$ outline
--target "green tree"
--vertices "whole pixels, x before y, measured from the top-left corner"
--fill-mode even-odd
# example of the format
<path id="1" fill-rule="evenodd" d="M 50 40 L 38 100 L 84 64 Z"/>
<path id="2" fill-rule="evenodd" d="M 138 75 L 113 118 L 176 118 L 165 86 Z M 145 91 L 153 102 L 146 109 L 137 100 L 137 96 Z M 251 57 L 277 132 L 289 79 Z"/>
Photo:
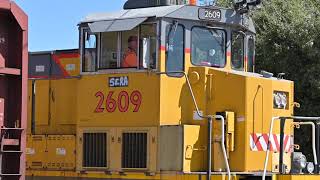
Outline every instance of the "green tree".
<path id="1" fill-rule="evenodd" d="M 286 73 L 286 78 L 295 81 L 295 101 L 301 103 L 301 108 L 295 111 L 295 115 L 320 116 L 320 40 L 320 3 L 316 0 L 292 0 L 288 1 L 278 0 L 269 0 L 264 2 L 262 8 L 253 14 L 253 18 L 255 22 L 257 33 L 257 54 L 256 61 L 257 70 L 266 70 L 276 74 L 282 72 Z M 310 145 L 311 131 L 307 129 L 296 131 L 296 137 L 302 138 L 296 138 L 296 142 L 301 145 L 303 151 L 308 152 L 308 160 L 312 160 L 311 155 L 311 149 Z"/>

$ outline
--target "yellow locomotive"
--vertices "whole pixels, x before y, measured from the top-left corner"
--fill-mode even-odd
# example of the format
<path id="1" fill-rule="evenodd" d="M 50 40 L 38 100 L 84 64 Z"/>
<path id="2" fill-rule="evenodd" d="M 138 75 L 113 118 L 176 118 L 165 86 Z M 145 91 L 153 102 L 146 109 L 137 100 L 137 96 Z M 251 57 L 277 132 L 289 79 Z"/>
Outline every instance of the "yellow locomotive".
<path id="1" fill-rule="evenodd" d="M 296 175 L 291 172 L 294 168 L 293 157 L 294 150 L 292 117 L 294 109 L 293 82 L 282 79 L 281 75 L 277 78 L 266 72 L 260 74 L 254 73 L 255 39 L 255 29 L 251 18 L 239 6 L 237 10 L 214 7 L 200 7 L 192 5 L 173 4 L 168 1 L 140 1 L 128 0 L 121 11 L 110 13 L 90 14 L 79 24 L 80 36 L 80 56 L 77 50 L 34 53 L 30 54 L 29 97 L 29 123 L 27 149 L 27 179 L 131 179 L 197 180 L 206 179 L 261 179 L 262 175 L 270 179 L 317 179 L 316 175 Z M 286 124 L 281 123 L 287 119 Z"/>

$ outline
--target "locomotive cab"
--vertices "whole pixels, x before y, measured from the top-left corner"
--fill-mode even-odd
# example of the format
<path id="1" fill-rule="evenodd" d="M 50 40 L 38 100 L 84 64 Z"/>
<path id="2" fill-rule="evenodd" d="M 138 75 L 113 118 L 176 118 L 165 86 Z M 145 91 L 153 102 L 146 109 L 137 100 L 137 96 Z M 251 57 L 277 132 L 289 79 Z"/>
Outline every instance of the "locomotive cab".
<path id="1" fill-rule="evenodd" d="M 147 70 L 162 71 L 168 72 L 173 71 L 184 71 L 190 67 L 197 67 L 202 66 L 230 70 L 249 72 L 254 72 L 255 40 L 255 31 L 251 19 L 245 16 L 235 16 L 233 10 L 211 8 L 199 8 L 195 6 L 175 5 L 177 6 L 169 6 L 126 10 L 112 14 L 98 14 L 89 15 L 80 25 L 81 38 L 80 36 L 82 71 L 83 74 L 98 74 L 118 72 L 142 72 Z M 161 51 L 165 51 L 165 62 L 161 62 Z M 126 61 L 131 58 L 135 60 L 133 64 L 128 65 Z M 231 21 L 233 24 L 226 24 Z M 127 54 L 132 55 L 128 58 Z"/>

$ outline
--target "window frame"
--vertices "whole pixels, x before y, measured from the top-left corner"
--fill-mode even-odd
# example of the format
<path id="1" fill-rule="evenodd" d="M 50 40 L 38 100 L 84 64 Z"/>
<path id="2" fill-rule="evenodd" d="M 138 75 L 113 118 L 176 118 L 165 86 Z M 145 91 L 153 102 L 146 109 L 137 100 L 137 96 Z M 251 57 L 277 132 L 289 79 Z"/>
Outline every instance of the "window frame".
<path id="1" fill-rule="evenodd" d="M 86 26 L 80 27 L 80 37 L 81 57 L 81 69 L 80 74 L 87 75 L 101 74 L 118 73 L 129 73 L 133 72 L 142 73 L 147 71 L 151 71 L 155 72 L 159 70 L 159 54 L 159 50 L 161 43 L 161 31 L 160 27 L 161 27 L 159 19 L 154 21 L 146 22 L 139 24 L 138 29 L 138 37 L 140 37 L 140 26 L 143 25 L 154 24 L 156 27 L 156 60 L 155 68 L 151 69 L 147 69 L 141 68 L 139 67 L 140 61 L 139 55 L 140 55 L 138 50 L 137 55 L 138 61 L 137 68 L 121 68 L 121 37 L 121 31 L 117 32 L 118 39 L 117 56 L 117 66 L 118 68 L 109 69 L 105 68 L 100 68 L 99 64 L 100 60 L 101 50 L 101 35 L 103 32 L 96 33 L 97 37 L 97 52 L 96 67 L 95 71 L 83 71 L 84 69 L 82 68 L 83 64 L 83 58 L 82 58 L 84 54 L 84 41 L 85 43 L 83 36 L 85 28 L 86 29 L 90 30 L 90 28 Z M 140 43 L 138 43 L 138 48 L 140 48 Z"/>
<path id="2" fill-rule="evenodd" d="M 213 27 L 203 26 L 195 25 L 197 26 L 192 26 L 190 33 L 191 37 L 190 38 L 190 58 L 191 64 L 194 66 L 203 67 L 220 68 L 218 69 L 225 68 L 227 64 L 227 49 L 228 51 L 227 45 L 227 41 L 228 35 L 226 29 L 224 29 L 220 27 Z M 192 44 L 193 36 L 192 32 L 194 28 L 210 29 L 214 29 L 223 31 L 225 35 L 224 39 L 225 51 L 224 66 L 219 67 L 213 66 L 198 65 L 193 62 L 192 57 L 192 50 L 193 46 Z"/>
<path id="3" fill-rule="evenodd" d="M 101 55 L 102 49 L 102 45 L 99 46 L 99 51 L 100 49 L 98 56 L 99 54 L 98 61 L 99 63 L 97 67 L 97 71 L 95 72 L 107 71 L 118 70 L 122 70 L 124 69 L 129 70 L 127 69 L 134 70 L 140 70 L 139 65 L 140 60 L 139 57 L 139 51 L 137 51 L 137 67 L 133 67 L 123 68 L 121 66 L 121 52 L 123 43 L 122 42 L 122 35 L 123 31 L 118 31 L 116 32 L 117 36 L 117 51 L 116 49 L 117 57 L 117 67 L 115 68 L 101 68 L 100 65 Z M 138 26 L 137 27 L 137 37 L 139 40 L 140 34 L 140 25 Z M 105 32 L 100 32 L 100 37 L 99 41 L 101 42 L 100 44 L 102 44 L 102 36 L 103 33 L 107 33 Z M 137 49 L 140 48 L 140 43 L 138 40 L 138 45 Z"/>
<path id="4" fill-rule="evenodd" d="M 247 55 L 248 59 L 247 64 L 247 71 L 250 72 L 254 73 L 255 71 L 255 63 L 256 47 L 256 40 L 254 36 L 255 35 L 248 35 L 247 38 Z M 252 71 L 249 71 L 249 61 L 250 57 L 249 56 L 250 52 L 250 48 L 249 43 L 251 39 L 253 42 L 253 50 L 252 54 L 253 52 L 252 67 Z"/>
<path id="5" fill-rule="evenodd" d="M 231 48 L 231 55 L 230 62 L 231 60 L 230 65 L 232 70 L 241 71 L 245 71 L 245 64 L 246 66 L 245 62 L 246 50 L 247 50 L 246 45 L 246 35 L 241 33 L 242 32 L 236 31 L 231 31 L 231 38 L 230 36 L 231 44 L 230 42 Z M 241 34 L 242 38 L 243 36 L 243 41 L 242 45 L 243 49 L 242 54 L 242 65 L 241 69 L 234 68 L 233 61 L 233 43 L 232 45 L 233 39 L 233 35 L 234 33 Z"/>
<path id="6" fill-rule="evenodd" d="M 99 55 L 100 51 L 99 52 L 100 40 L 100 33 L 92 33 L 89 27 L 80 27 L 80 46 L 79 44 L 80 50 L 80 70 L 81 74 L 84 73 L 88 74 L 97 72 L 98 70 Z M 84 64 L 85 56 L 85 48 L 86 50 L 85 41 L 86 41 L 84 37 L 84 36 L 86 32 L 89 32 L 95 35 L 96 35 L 96 52 L 95 67 L 93 71 L 84 71 L 85 67 L 84 69 L 85 62 Z"/>
<path id="7" fill-rule="evenodd" d="M 146 70 L 150 69 L 152 70 L 156 70 L 158 69 L 159 61 L 160 60 L 159 57 L 161 42 L 161 33 L 160 26 L 161 28 L 159 21 L 154 21 L 156 22 L 145 22 L 139 25 L 139 40 L 141 36 L 141 26 L 144 25 L 149 25 L 151 24 L 156 25 L 156 57 L 155 62 L 156 60 L 155 67 L 156 68 L 151 68 L 145 69 L 143 68 L 141 69 L 139 65 L 140 65 L 140 42 L 138 45 L 139 50 L 137 55 L 139 56 L 138 59 L 139 57 L 138 67 L 140 68 L 136 68 L 140 70 Z"/>
<path id="8" fill-rule="evenodd" d="M 101 68 L 100 66 L 102 51 L 102 40 L 103 32 L 100 32 L 99 35 L 99 50 L 97 61 L 98 61 L 97 66 L 96 72 L 98 72 L 102 70 L 109 70 L 120 69 L 118 68 Z M 119 43 L 119 37 L 120 35 L 121 37 L 121 32 L 116 32 L 117 36 L 117 51 L 116 49 L 117 56 L 117 67 L 119 66 L 118 64 L 119 62 L 118 63 L 119 59 L 119 44 L 121 45 L 121 43 Z"/>
<path id="9" fill-rule="evenodd" d="M 167 45 L 169 38 L 168 31 L 167 33 L 167 28 L 174 25 L 174 23 L 167 23 L 165 27 L 165 72 L 169 72 L 167 71 L 168 63 L 168 54 Z M 186 32 L 185 27 L 182 23 L 176 22 L 179 24 L 176 26 L 181 26 L 183 30 L 183 56 L 182 60 L 183 62 L 182 67 L 182 71 L 180 72 L 185 72 L 185 57 L 186 41 Z M 167 73 L 167 76 L 172 77 L 180 78 L 184 76 L 183 74 L 179 73 Z"/>

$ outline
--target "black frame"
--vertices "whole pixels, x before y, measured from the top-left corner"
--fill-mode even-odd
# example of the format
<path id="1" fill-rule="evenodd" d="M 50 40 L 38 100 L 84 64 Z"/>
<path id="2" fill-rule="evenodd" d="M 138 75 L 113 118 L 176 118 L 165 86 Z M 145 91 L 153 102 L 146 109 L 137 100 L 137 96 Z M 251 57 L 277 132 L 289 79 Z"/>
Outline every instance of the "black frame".
<path id="1" fill-rule="evenodd" d="M 246 55 L 245 51 L 246 53 L 245 42 L 246 44 L 245 38 L 246 36 L 238 31 L 231 31 L 231 36 L 230 40 L 231 46 L 231 57 L 230 61 L 231 60 L 230 64 L 232 69 L 238 71 L 245 71 L 245 53 Z M 243 42 L 242 45 L 243 49 L 242 56 L 243 56 L 242 61 L 242 67 L 243 68 L 239 69 L 234 68 L 233 63 L 233 44 L 232 46 L 233 38 L 233 34 L 236 33 L 241 34 L 243 38 Z"/>
<path id="2" fill-rule="evenodd" d="M 167 45 L 169 38 L 168 34 L 167 29 L 169 26 L 174 26 L 174 23 L 172 23 L 168 24 L 165 28 L 165 48 L 166 46 L 165 55 L 165 70 L 167 73 L 168 61 L 168 56 Z M 182 64 L 183 68 L 183 69 L 180 71 L 185 72 L 185 57 L 186 41 L 186 37 L 185 26 L 183 24 L 179 23 L 178 24 L 177 26 L 181 26 L 183 29 L 183 66 Z M 176 77 L 180 78 L 183 77 L 183 74 L 179 73 L 170 73 L 170 72 L 166 74 L 170 77 Z"/>
<path id="3" fill-rule="evenodd" d="M 256 44 L 255 39 L 253 35 L 249 35 L 251 36 L 248 36 L 247 41 L 247 50 L 248 54 L 247 52 L 248 57 L 247 66 L 247 71 L 250 72 L 254 72 L 255 70 L 255 46 Z M 252 54 L 253 52 L 252 56 L 253 54 L 252 65 L 252 71 L 249 71 L 250 66 L 249 65 L 250 58 L 249 54 L 250 52 L 250 48 L 249 43 L 252 39 L 253 43 L 253 50 Z"/>
<path id="4" fill-rule="evenodd" d="M 225 38 L 224 36 L 225 40 L 224 44 L 225 46 L 225 53 L 224 66 L 220 66 L 220 67 L 213 66 L 213 68 L 225 68 L 227 64 L 227 50 L 228 52 L 227 45 L 227 39 L 228 37 L 226 29 L 223 29 L 219 27 L 215 27 L 209 28 L 205 26 L 201 26 L 197 25 L 198 26 L 192 26 L 192 27 L 190 31 L 190 58 L 191 64 L 195 66 L 206 67 L 211 67 L 209 66 L 205 66 L 194 64 L 192 58 L 192 40 L 193 36 L 192 33 L 193 29 L 199 27 L 197 28 L 210 29 L 214 29 L 223 31 L 225 34 Z"/>
<path id="5" fill-rule="evenodd" d="M 99 46 L 98 41 L 99 37 L 96 33 L 92 33 L 89 28 L 83 28 L 82 31 L 82 53 L 83 51 L 81 59 L 82 63 L 81 61 L 82 70 L 80 71 L 89 73 L 96 72 L 97 72 L 98 68 L 97 64 L 98 60 L 98 50 Z M 95 65 L 95 69 L 92 71 L 85 71 L 85 62 L 84 64 L 85 57 L 86 51 L 85 53 L 86 48 L 85 43 L 86 42 L 85 33 L 89 33 L 96 36 L 96 54 Z"/>

